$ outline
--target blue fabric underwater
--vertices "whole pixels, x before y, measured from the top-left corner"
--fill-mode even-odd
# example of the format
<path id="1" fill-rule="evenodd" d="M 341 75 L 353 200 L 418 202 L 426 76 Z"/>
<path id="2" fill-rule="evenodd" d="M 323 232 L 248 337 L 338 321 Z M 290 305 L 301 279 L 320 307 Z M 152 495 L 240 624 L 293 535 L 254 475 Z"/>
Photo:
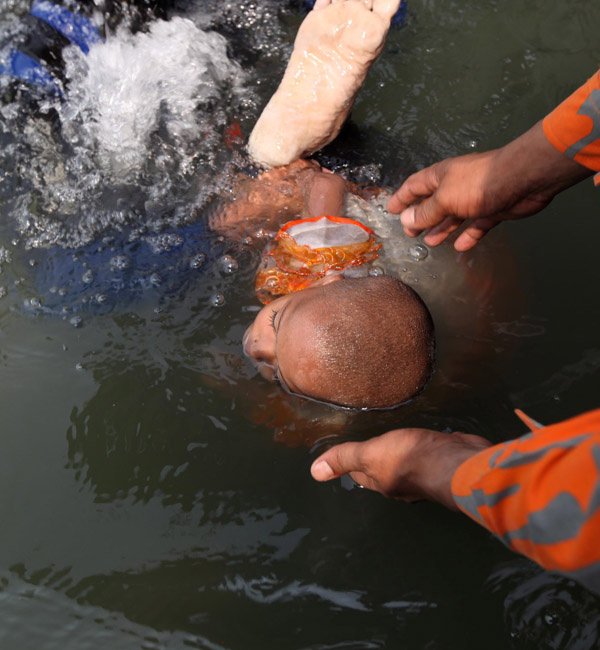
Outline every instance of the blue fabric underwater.
<path id="1" fill-rule="evenodd" d="M 101 34 L 92 22 L 84 16 L 79 14 L 75 14 L 63 7 L 56 5 L 48 0 L 35 0 L 32 5 L 30 13 L 45 22 L 82 50 L 84 54 L 88 54 L 90 46 L 103 40 Z"/>
<path id="2" fill-rule="evenodd" d="M 35 311 L 58 314 L 86 311 L 99 312 L 110 311 L 118 305 L 127 305 L 152 293 L 163 299 L 179 295 L 186 285 L 208 270 L 213 270 L 217 260 L 222 257 L 227 246 L 223 238 L 210 234 L 202 221 L 176 229 L 171 229 L 155 235 L 147 235 L 132 241 L 130 231 L 112 233 L 78 250 L 55 247 L 36 251 L 34 289 L 37 295 L 28 307 Z"/>
<path id="3" fill-rule="evenodd" d="M 88 54 L 90 46 L 103 40 L 101 34 L 92 22 L 84 16 L 70 11 L 47 0 L 35 0 L 31 6 L 30 15 L 38 19 L 53 29 L 68 41 L 80 48 L 84 54 Z M 16 49 L 11 49 L 5 59 L 4 63 L 0 65 L 0 74 L 6 75 L 44 89 L 54 94 L 61 94 L 60 85 L 46 66 L 44 62 Z"/>

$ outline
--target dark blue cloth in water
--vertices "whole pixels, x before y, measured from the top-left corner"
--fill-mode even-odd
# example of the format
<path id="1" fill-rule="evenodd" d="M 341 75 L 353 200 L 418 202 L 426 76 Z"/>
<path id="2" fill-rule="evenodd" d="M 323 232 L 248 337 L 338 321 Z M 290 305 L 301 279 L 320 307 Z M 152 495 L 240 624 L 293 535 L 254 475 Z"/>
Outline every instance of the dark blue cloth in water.
<path id="1" fill-rule="evenodd" d="M 48 0 L 33 0 L 29 16 L 24 19 L 30 27 L 27 39 L 16 48 L 9 51 L 0 67 L 0 74 L 7 75 L 43 89 L 53 94 L 62 95 L 60 80 L 63 74 L 62 50 L 66 45 L 73 44 L 80 48 L 84 54 L 88 54 L 90 46 L 103 40 L 101 34 L 93 23 L 83 15 L 74 13 Z"/>
<path id="2" fill-rule="evenodd" d="M 215 262 L 223 255 L 226 245 L 222 238 L 207 233 L 204 223 L 199 222 L 175 229 L 130 241 L 130 232 L 121 232 L 106 236 L 78 250 L 57 247 L 38 251 L 36 258 L 35 297 L 29 306 L 35 311 L 57 314 L 82 311 L 101 312 L 110 311 L 117 305 L 128 305 L 152 292 L 161 299 L 172 297 L 181 292 L 184 286 L 199 276 L 214 272 Z"/>

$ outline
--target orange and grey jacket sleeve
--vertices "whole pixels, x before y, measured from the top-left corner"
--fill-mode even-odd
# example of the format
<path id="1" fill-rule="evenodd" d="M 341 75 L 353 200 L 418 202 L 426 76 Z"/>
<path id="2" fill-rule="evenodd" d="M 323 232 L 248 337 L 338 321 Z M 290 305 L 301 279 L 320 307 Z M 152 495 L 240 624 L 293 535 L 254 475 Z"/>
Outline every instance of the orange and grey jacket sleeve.
<path id="1" fill-rule="evenodd" d="M 543 125 L 545 136 L 556 149 L 580 164 L 596 172 L 600 172 L 600 71 L 598 71 L 583 85 L 544 118 Z"/>
<path id="2" fill-rule="evenodd" d="M 518 439 L 489 448 L 464 462 L 455 473 L 452 485 L 453 497 L 459 508 L 497 536 L 510 548 L 529 557 L 546 569 L 563 573 L 579 581 L 593 591 L 600 593 L 600 409 L 557 424 L 538 429 Z"/>

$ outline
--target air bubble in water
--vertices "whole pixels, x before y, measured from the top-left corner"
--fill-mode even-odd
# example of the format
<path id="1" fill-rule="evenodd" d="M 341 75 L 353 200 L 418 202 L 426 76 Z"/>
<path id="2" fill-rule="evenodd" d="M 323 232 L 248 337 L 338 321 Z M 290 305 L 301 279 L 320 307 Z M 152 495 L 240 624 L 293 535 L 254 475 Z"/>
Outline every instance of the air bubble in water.
<path id="1" fill-rule="evenodd" d="M 201 267 L 205 261 L 205 255 L 201 253 L 197 255 L 190 261 L 190 268 L 195 269 L 197 269 Z"/>
<path id="2" fill-rule="evenodd" d="M 82 281 L 86 284 L 88 284 L 92 283 L 94 279 L 94 275 L 92 271 L 90 270 L 89 270 L 84 273 L 82 277 Z"/>
<path id="3" fill-rule="evenodd" d="M 228 275 L 235 273 L 239 267 L 238 263 L 232 256 L 228 255 L 223 255 L 219 260 L 219 267 L 222 273 Z"/>
<path id="4" fill-rule="evenodd" d="M 99 304 L 103 304 L 108 300 L 108 296 L 105 294 L 99 293 L 101 294 L 97 294 L 95 298 L 97 303 Z"/>
<path id="5" fill-rule="evenodd" d="M 210 298 L 210 302 L 213 307 L 219 307 L 224 305 L 225 303 L 225 298 L 223 294 L 217 293 Z"/>
<path id="6" fill-rule="evenodd" d="M 384 271 L 381 267 L 377 266 L 374 266 L 369 269 L 369 275 L 372 277 L 379 277 L 384 275 Z"/>
<path id="7" fill-rule="evenodd" d="M 417 261 L 421 261 L 427 258 L 429 252 L 427 248 L 420 244 L 412 246 L 409 250 L 409 255 L 413 260 Z"/>
<path id="8" fill-rule="evenodd" d="M 160 275 L 157 273 L 153 273 L 150 277 L 150 283 L 154 286 L 158 286 L 162 283 L 162 279 Z"/>
<path id="9" fill-rule="evenodd" d="M 76 315 L 71 318 L 69 322 L 73 327 L 78 328 L 82 326 L 83 324 L 83 319 L 80 315 Z"/>
<path id="10" fill-rule="evenodd" d="M 273 276 L 267 279 L 265 284 L 268 289 L 274 289 L 279 288 L 280 284 L 278 278 Z"/>
<path id="11" fill-rule="evenodd" d="M 120 271 L 129 268 L 130 264 L 130 259 L 125 255 L 118 255 L 111 258 L 110 263 L 110 267 L 112 271 Z"/>

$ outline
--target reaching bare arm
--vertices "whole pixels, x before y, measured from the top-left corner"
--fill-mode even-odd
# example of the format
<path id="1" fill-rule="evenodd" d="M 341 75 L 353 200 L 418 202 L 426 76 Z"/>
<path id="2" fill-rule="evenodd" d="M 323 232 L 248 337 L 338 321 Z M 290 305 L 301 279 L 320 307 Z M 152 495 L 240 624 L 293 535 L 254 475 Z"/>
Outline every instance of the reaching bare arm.
<path id="1" fill-rule="evenodd" d="M 311 468 L 312 477 L 319 481 L 325 481 L 347 473 L 362 486 L 379 492 L 385 496 L 404 501 L 430 500 L 439 502 L 453 510 L 458 510 L 451 493 L 452 479 L 457 468 L 467 459 L 491 445 L 489 441 L 477 436 L 461 433 L 447 434 L 425 429 L 411 428 L 392 431 L 367 441 L 343 443 L 333 447 L 315 460 Z"/>
<path id="2" fill-rule="evenodd" d="M 416 236 L 429 229 L 424 242 L 434 247 L 441 243 L 464 223 L 466 227 L 456 240 L 455 249 L 463 251 L 470 249 L 490 230 L 502 221 L 530 216 L 540 211 L 561 191 L 594 173 L 562 154 L 549 143 L 540 122 L 530 130 L 504 147 L 489 152 L 446 159 L 410 176 L 388 201 L 388 211 L 401 214 L 401 220 L 407 235 Z"/>

